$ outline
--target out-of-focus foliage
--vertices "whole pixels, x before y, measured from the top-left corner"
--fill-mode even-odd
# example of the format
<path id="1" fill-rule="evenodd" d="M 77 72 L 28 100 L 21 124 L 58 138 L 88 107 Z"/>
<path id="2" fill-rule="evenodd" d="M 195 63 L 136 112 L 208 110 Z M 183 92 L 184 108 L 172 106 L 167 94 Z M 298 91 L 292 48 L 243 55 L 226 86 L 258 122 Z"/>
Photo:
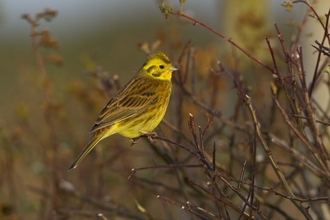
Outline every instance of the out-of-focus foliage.
<path id="1" fill-rule="evenodd" d="M 23 15 L 30 27 L 31 53 L 35 63 L 18 63 L 21 76 L 17 83 L 22 87 L 20 91 L 27 99 L 18 99 L 12 110 L 15 120 L 0 117 L 0 219 L 232 219 L 280 219 L 328 219 L 327 206 L 330 182 L 330 169 L 328 165 L 328 149 L 330 117 L 313 98 L 313 93 L 322 82 L 329 86 L 329 78 L 323 81 L 318 80 L 326 71 L 328 60 L 318 62 L 312 84 L 307 86 L 305 78 L 303 54 L 299 44 L 299 34 L 304 27 L 300 24 L 296 39 L 289 43 L 285 42 L 280 29 L 276 29 L 265 20 L 244 20 L 244 24 L 251 22 L 265 25 L 270 34 L 264 42 L 262 50 L 265 57 L 257 57 L 253 52 L 262 44 L 249 41 L 247 35 L 244 49 L 233 39 L 229 39 L 206 24 L 186 14 L 184 8 L 188 1 L 180 1 L 176 11 L 165 4 L 160 4 L 161 13 L 166 14 L 166 26 L 153 31 L 157 36 L 151 44 L 137 39 L 134 51 L 139 51 L 142 60 L 153 51 L 163 50 L 180 70 L 173 75 L 173 95 L 165 118 L 156 131 L 158 135 L 153 142 L 143 136 L 132 148 L 129 140 L 115 135 L 98 144 L 77 169 L 67 172 L 70 164 L 89 140 L 87 133 L 102 108 L 128 78 L 99 66 L 99 60 L 104 54 L 97 49 L 76 56 L 85 72 L 77 77 L 65 77 L 58 72 L 70 72 L 65 66 L 67 61 L 61 54 L 62 47 L 60 39 L 55 38 L 50 30 L 43 30 L 41 21 L 56 22 L 57 11 L 49 9 L 35 15 Z M 196 45 L 195 41 L 187 41 L 180 28 L 197 28 L 199 35 L 215 34 L 215 40 L 203 46 Z M 316 44 L 316 56 L 327 57 L 329 38 L 325 33 L 323 41 Z M 137 62 L 132 60 L 131 53 L 117 55 L 128 65 Z M 283 12 L 297 5 L 290 2 L 284 4 Z M 219 51 L 219 41 L 231 46 Z M 329 30 L 329 14 L 324 23 Z M 307 9 L 312 10 L 313 6 L 304 1 Z M 321 18 L 314 17 L 317 22 L 321 23 Z M 240 63 L 243 55 L 245 64 Z M 111 63 L 116 61 L 107 57 Z"/>

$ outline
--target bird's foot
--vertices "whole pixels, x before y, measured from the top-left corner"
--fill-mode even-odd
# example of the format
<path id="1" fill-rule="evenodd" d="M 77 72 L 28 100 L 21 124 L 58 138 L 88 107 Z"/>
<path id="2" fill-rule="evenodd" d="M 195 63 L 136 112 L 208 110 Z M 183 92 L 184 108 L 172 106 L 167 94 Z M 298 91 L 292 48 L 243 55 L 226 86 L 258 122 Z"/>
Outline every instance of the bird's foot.
<path id="1" fill-rule="evenodd" d="M 141 132 L 145 135 L 146 135 L 151 142 L 156 142 L 156 139 L 155 139 L 157 136 L 158 135 L 154 132 Z"/>
<path id="2" fill-rule="evenodd" d="M 139 137 L 135 138 L 131 138 L 130 140 L 131 140 L 130 148 L 131 147 L 136 144 L 139 138 Z"/>

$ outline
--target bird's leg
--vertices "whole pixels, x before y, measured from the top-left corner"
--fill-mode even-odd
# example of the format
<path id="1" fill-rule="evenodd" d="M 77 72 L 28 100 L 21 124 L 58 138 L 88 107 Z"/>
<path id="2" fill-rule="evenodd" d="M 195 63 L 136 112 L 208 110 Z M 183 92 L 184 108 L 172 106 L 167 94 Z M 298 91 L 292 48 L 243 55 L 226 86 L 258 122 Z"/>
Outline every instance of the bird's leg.
<path id="1" fill-rule="evenodd" d="M 143 134 L 146 135 L 151 142 L 156 142 L 156 139 L 155 138 L 157 137 L 157 133 L 155 132 L 146 132 L 142 131 Z"/>
<path id="2" fill-rule="evenodd" d="M 139 138 L 140 137 L 135 137 L 137 138 L 133 138 L 129 139 L 131 140 L 130 148 L 131 147 L 136 144 Z"/>

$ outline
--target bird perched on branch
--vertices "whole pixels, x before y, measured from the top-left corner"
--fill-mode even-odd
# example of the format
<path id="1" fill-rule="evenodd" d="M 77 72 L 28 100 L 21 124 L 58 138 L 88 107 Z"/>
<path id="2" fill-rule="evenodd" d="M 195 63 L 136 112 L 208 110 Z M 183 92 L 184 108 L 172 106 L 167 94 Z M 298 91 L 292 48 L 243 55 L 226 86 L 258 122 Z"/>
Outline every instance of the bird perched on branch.
<path id="1" fill-rule="evenodd" d="M 172 71 L 178 70 L 173 67 L 170 61 L 166 55 L 160 52 L 158 52 L 149 56 L 139 71 L 109 102 L 100 113 L 91 131 L 93 135 L 90 141 L 83 150 L 70 167 L 69 170 L 76 168 L 83 159 L 96 145 L 100 141 L 105 138 L 117 133 L 129 138 L 135 139 L 144 134 L 150 133 L 160 123 L 164 116 L 170 99 L 172 83 L 171 84 Z"/>

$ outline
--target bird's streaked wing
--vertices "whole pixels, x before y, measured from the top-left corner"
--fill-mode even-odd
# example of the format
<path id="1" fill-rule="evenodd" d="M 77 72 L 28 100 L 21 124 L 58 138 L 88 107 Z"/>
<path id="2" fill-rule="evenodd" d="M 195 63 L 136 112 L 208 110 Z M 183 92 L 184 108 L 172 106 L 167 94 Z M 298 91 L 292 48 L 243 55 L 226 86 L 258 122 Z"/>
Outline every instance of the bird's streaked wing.
<path id="1" fill-rule="evenodd" d="M 137 87 L 136 88 L 133 94 L 132 86 L 138 86 L 137 82 L 129 82 L 123 89 L 119 91 L 117 95 L 112 99 L 109 102 L 101 112 L 93 127 L 91 131 L 93 133 L 98 130 L 105 127 L 109 126 L 138 114 L 145 109 L 150 105 L 156 102 L 158 98 L 153 88 L 148 87 L 144 86 Z M 131 85 L 136 83 L 137 85 Z"/>

